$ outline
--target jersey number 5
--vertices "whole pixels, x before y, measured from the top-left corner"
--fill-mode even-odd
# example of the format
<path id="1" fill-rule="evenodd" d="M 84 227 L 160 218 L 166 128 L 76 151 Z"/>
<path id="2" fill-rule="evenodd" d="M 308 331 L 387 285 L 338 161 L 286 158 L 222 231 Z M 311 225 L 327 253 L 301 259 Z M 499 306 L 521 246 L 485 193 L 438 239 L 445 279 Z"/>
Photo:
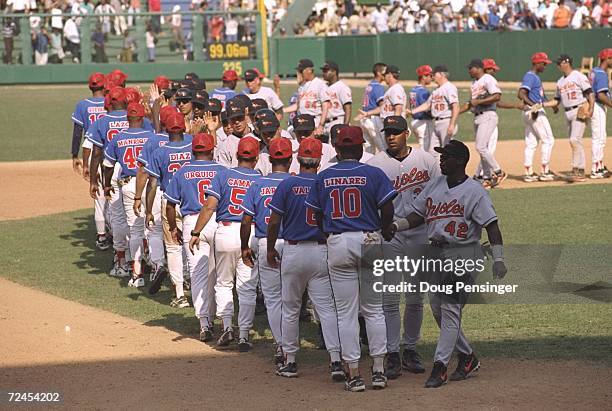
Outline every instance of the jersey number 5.
<path id="1" fill-rule="evenodd" d="M 246 188 L 231 188 L 230 203 L 231 203 L 228 207 L 228 212 L 232 215 L 242 215 L 242 210 L 239 206 L 243 203 L 243 196 L 246 194 L 247 190 Z"/>
<path id="2" fill-rule="evenodd" d="M 360 190 L 354 187 L 349 187 L 342 190 L 338 188 L 332 190 L 329 195 L 332 201 L 332 211 L 331 215 L 332 219 L 351 218 L 358 218 L 361 214 L 361 194 Z"/>
<path id="3" fill-rule="evenodd" d="M 123 157 L 123 163 L 127 165 L 128 169 L 135 169 L 137 165 L 137 159 L 141 152 L 143 147 L 141 146 L 138 146 L 134 147 L 127 147 Z"/>

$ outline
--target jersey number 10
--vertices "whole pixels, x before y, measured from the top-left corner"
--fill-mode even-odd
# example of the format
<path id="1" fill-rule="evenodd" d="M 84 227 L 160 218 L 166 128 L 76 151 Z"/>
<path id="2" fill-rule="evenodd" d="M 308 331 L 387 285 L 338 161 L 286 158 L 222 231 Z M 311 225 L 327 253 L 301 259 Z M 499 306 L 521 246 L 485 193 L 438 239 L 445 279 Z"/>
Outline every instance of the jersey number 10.
<path id="1" fill-rule="evenodd" d="M 359 189 L 354 187 L 348 187 L 342 190 L 338 188 L 332 190 L 329 194 L 332 201 L 332 210 L 331 215 L 332 219 L 351 218 L 358 218 L 361 214 L 361 193 Z"/>

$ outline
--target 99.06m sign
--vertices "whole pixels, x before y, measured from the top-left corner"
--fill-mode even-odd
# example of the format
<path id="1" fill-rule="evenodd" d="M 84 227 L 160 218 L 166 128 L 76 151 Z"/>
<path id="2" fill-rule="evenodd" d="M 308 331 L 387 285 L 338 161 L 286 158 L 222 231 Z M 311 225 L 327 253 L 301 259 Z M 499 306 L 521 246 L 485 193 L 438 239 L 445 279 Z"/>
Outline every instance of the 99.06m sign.
<path id="1" fill-rule="evenodd" d="M 211 43 L 207 49 L 208 59 L 211 60 L 242 59 L 252 59 L 250 44 L 241 42 L 231 42 L 229 43 Z"/>

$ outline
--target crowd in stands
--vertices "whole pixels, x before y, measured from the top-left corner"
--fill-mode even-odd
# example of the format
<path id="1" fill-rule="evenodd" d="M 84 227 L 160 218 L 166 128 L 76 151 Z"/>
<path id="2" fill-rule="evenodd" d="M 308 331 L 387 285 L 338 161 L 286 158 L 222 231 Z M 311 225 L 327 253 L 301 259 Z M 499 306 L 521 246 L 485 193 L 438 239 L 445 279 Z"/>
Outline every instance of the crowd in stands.
<path id="1" fill-rule="evenodd" d="M 336 0 L 334 1 L 319 1 L 314 10 L 304 23 L 294 27 L 294 35 L 312 36 L 359 35 L 395 32 L 411 33 L 434 32 L 502 31 L 553 29 L 587 29 L 599 27 L 611 27 L 612 0 L 391 0 L 389 4 L 380 3 L 374 7 L 359 6 L 355 0 Z"/>

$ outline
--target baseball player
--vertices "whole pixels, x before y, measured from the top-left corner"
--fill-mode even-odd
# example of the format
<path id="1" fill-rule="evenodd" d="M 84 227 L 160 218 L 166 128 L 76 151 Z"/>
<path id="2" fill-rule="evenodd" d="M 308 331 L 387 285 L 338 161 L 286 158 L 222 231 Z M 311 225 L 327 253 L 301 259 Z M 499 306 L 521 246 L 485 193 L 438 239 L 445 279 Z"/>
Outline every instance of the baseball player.
<path id="1" fill-rule="evenodd" d="M 475 143 L 476 149 L 480 155 L 483 168 L 483 187 L 489 189 L 499 185 L 507 178 L 507 173 L 502 171 L 493 154 L 489 149 L 490 139 L 494 132 L 497 128 L 498 120 L 496 109 L 496 104 L 501 98 L 501 90 L 498 85 L 496 80 L 492 75 L 484 73 L 484 66 L 482 60 L 478 59 L 473 59 L 468 66 L 469 73 L 473 80 L 471 87 L 471 98 L 469 104 L 470 109 L 474 115 Z"/>
<path id="2" fill-rule="evenodd" d="M 524 76 L 518 92 L 518 98 L 527 106 L 522 115 L 525 128 L 525 146 L 524 161 L 525 173 L 523 178 L 524 182 L 546 181 L 553 181 L 556 175 L 550 169 L 549 165 L 554 144 L 554 136 L 543 105 L 547 101 L 539 74 L 543 72 L 548 64 L 552 63 L 545 52 L 537 52 L 531 56 L 532 68 Z M 539 177 L 533 170 L 533 160 L 538 143 L 538 139 L 541 143 L 541 168 Z M 553 110 L 558 110 L 553 106 Z"/>
<path id="3" fill-rule="evenodd" d="M 364 92 L 361 110 L 354 120 L 359 122 L 364 131 L 364 136 L 367 140 L 366 145 L 366 149 L 374 153 L 378 151 L 384 151 L 384 138 L 380 130 L 382 129 L 382 122 L 379 115 L 374 115 L 366 116 L 361 113 L 368 112 L 372 112 L 383 104 L 385 89 L 382 83 L 384 81 L 386 66 L 384 63 L 375 63 L 372 70 L 374 77 L 366 87 Z"/>
<path id="4" fill-rule="evenodd" d="M 144 287 L 144 281 L 141 260 L 144 255 L 144 242 L 145 238 L 144 227 L 144 217 L 135 215 L 133 207 L 135 194 L 138 163 L 137 159 L 145 144 L 155 133 L 143 129 L 145 110 L 143 104 L 136 102 L 131 102 L 127 108 L 127 117 L 129 125 L 128 129 L 117 134 L 105 147 L 105 158 L 103 165 L 106 169 L 104 173 L 104 190 L 110 197 L 110 193 L 113 189 L 111 181 L 115 164 L 119 164 L 121 171 L 117 183 L 119 188 L 129 230 L 129 246 L 130 254 L 133 259 L 132 276 L 127 286 Z"/>
<path id="5" fill-rule="evenodd" d="M 332 127 L 337 124 L 349 124 L 352 112 L 352 93 L 350 88 L 343 81 L 339 79 L 339 66 L 334 61 L 326 61 L 323 67 L 321 67 L 323 78 L 328 84 L 327 92 L 330 99 L 330 105 L 328 118 L 325 124 L 325 134 L 329 135 Z"/>
<path id="6" fill-rule="evenodd" d="M 434 121 L 433 142 L 434 146 L 444 146 L 458 131 L 457 121 L 460 109 L 459 104 L 457 87 L 448 80 L 449 75 L 448 70 L 445 65 L 440 65 L 433 68 L 433 78 L 438 87 L 433 90 L 428 100 L 424 103 L 414 109 L 407 110 L 408 114 L 412 115 L 424 112 L 430 111 Z"/>
<path id="7" fill-rule="evenodd" d="M 193 254 L 199 246 L 201 232 L 215 213 L 218 226 L 214 236 L 214 250 L 217 278 L 215 287 L 216 315 L 223 320 L 223 332 L 217 342 L 217 346 L 226 347 L 235 340 L 232 322 L 234 313 L 233 290 L 235 283 L 239 304 L 238 320 L 239 332 L 239 339 L 245 338 L 248 343 L 249 333 L 252 327 L 255 313 L 257 278 L 253 278 L 252 271 L 243 261 L 241 257 L 240 230 L 243 211 L 240 207 L 250 186 L 262 176 L 254 170 L 259 154 L 259 142 L 251 136 L 240 139 L 236 154 L 238 161 L 238 167 L 218 172 L 205 192 L 208 197 L 205 205 L 200 212 L 188 245 Z"/>
<path id="8" fill-rule="evenodd" d="M 278 137 L 270 140 L 268 159 L 271 164 L 272 172 L 254 182 L 249 188 L 240 207 L 243 211 L 240 234 L 241 242 L 241 250 L 243 262 L 253 270 L 252 278 L 259 278 L 264 298 L 268 320 L 273 337 L 278 345 L 281 341 L 281 281 L 278 267 L 269 266 L 266 258 L 267 252 L 267 241 L 266 234 L 271 211 L 268 206 L 276 189 L 281 182 L 290 176 L 288 172 L 293 152 L 290 140 Z M 238 345 L 240 351 L 250 351 L 251 345 L 248 338 L 240 337 Z M 282 255 L 283 245 L 282 235 L 274 244 L 278 253 Z M 251 226 L 254 222 L 255 226 L 255 234 L 251 241 Z"/>
<path id="9" fill-rule="evenodd" d="M 293 121 L 293 129 L 297 142 L 299 143 L 304 139 L 310 137 L 316 137 L 316 124 L 315 119 L 312 115 L 306 114 L 298 114 Z M 336 156 L 336 152 L 332 146 L 327 143 L 322 143 L 322 155 L 320 163 L 320 167 L 324 169 L 333 157 Z M 291 173 L 296 173 L 300 170 L 297 166 L 297 153 L 294 153 L 294 161 L 290 170 Z"/>
<path id="10" fill-rule="evenodd" d="M 184 165 L 171 179 L 164 197 L 167 201 L 167 214 L 171 232 L 178 233 L 176 222 L 176 214 L 175 207 L 180 204 L 180 212 L 183 217 L 183 228 L 181 241 L 187 250 L 191 235 L 202 207 L 206 205 L 206 197 L 205 190 L 210 187 L 212 181 L 217 174 L 227 168 L 212 161 L 215 141 L 213 135 L 206 133 L 194 135 L 192 143 L 192 160 Z M 187 255 L 191 277 L 191 294 L 196 316 L 199 320 L 200 326 L 200 341 L 209 342 L 213 336 L 213 324 L 215 313 L 215 299 L 214 286 L 216 282 L 216 277 L 214 253 L 214 235 L 217 229 L 217 222 L 212 218 L 202 230 L 200 247 Z"/>
<path id="11" fill-rule="evenodd" d="M 255 70 L 246 70 L 244 74 L 244 79 L 247 87 L 244 92 L 251 100 L 258 99 L 263 99 L 267 104 L 268 108 L 272 109 L 277 114 L 279 121 L 282 119 L 283 111 L 283 103 L 273 89 L 262 86 L 262 79 Z"/>
<path id="12" fill-rule="evenodd" d="M 328 120 L 330 107 L 331 105 L 326 83 L 314 75 L 314 65 L 312 61 L 308 59 L 303 59 L 299 61 L 296 69 L 299 74 L 303 78 L 303 82 L 298 89 L 298 93 L 297 110 L 299 114 L 309 114 L 314 117 L 315 125 L 315 135 L 322 135 L 324 132 L 324 126 Z"/>
<path id="13" fill-rule="evenodd" d="M 497 222 L 498 218 L 488 194 L 480 184 L 465 174 L 465 168 L 469 160 L 469 149 L 459 140 L 452 140 L 445 146 L 434 149 L 441 154 L 440 167 L 443 175 L 433 179 L 413 201 L 407 217 L 394 222 L 387 232 L 383 231 L 384 238 L 389 239 L 396 230 L 400 232 L 407 229 L 415 229 L 425 223 L 427 236 L 431 245 L 427 255 L 434 254 L 435 258 L 443 260 L 463 259 L 476 261 L 483 258 L 480 242 L 482 228 L 485 226 L 492 249 L 494 262 L 493 273 L 495 278 L 503 278 L 507 271 L 503 261 L 502 237 Z M 440 333 L 434 357 L 434 365 L 430 376 L 425 384 L 425 388 L 437 388 L 448 381 L 447 368 L 454 350 L 458 351 L 459 360 L 456 370 L 449 376 L 452 381 L 464 380 L 480 368 L 480 364 L 461 328 L 462 309 L 466 301 L 466 294 L 458 293 L 456 289 L 452 296 L 441 293 L 430 293 L 431 309 L 440 328 Z M 438 278 L 442 273 L 428 273 L 427 282 L 432 283 L 449 284 L 449 278 Z M 477 271 L 466 273 L 460 277 L 463 283 L 473 283 Z M 450 273 L 450 282 L 458 281 L 454 273 Z"/>
<path id="14" fill-rule="evenodd" d="M 367 164 L 381 169 L 399 194 L 393 201 L 396 221 L 409 215 L 411 205 L 414 199 L 431 181 L 439 176 L 439 167 L 434 157 L 422 149 L 408 146 L 407 139 L 410 135 L 406 120 L 400 116 L 390 116 L 385 119 L 383 128 L 388 147 L 386 151 L 377 153 Z M 403 360 L 400 356 L 400 295 L 396 293 L 384 293 L 383 298 L 383 308 L 386 322 L 387 352 L 386 376 L 390 379 L 400 377 L 402 368 L 412 373 L 421 373 L 425 372 L 421 359 L 416 350 L 423 318 L 423 297 L 421 293 L 406 293 L 406 303 L 403 320 L 404 328 L 403 339 L 404 343 Z M 419 250 L 427 241 L 425 226 L 396 236 L 389 244 L 393 255 L 405 255 L 415 249 Z M 405 273 L 404 280 L 408 282 L 416 278 Z"/>
<path id="15" fill-rule="evenodd" d="M 218 152 L 215 154 L 217 162 L 227 167 L 236 167 L 239 163 L 236 155 L 237 151 L 237 147 L 241 139 L 247 136 L 253 136 L 248 123 L 247 109 L 243 102 L 236 98 L 233 98 L 226 103 L 225 110 L 229 125 L 232 130 L 231 134 L 228 134 L 226 139 L 218 142 Z"/>
<path id="16" fill-rule="evenodd" d="M 183 286 L 184 281 L 182 248 L 180 242 L 176 240 L 179 236 L 177 230 L 181 230 L 181 220 L 177 218 L 175 231 L 171 231 L 168 219 L 167 200 L 163 196 L 173 175 L 186 163 L 191 160 L 192 144 L 192 136 L 184 135 L 185 129 L 185 123 L 183 113 L 171 112 L 165 120 L 165 127 L 168 134 L 168 142 L 154 151 L 151 160 L 144 170 L 149 174 L 146 198 L 147 210 L 145 220 L 147 227 L 155 223 L 153 212 L 157 185 L 162 192 L 161 206 L 162 228 L 167 257 L 168 268 L 175 290 L 176 297 L 170 303 L 171 307 L 180 308 L 189 307 L 189 302 L 185 296 Z M 158 291 L 165 277 L 165 271 L 161 271 L 150 285 L 149 293 L 154 294 Z"/>
<path id="17" fill-rule="evenodd" d="M 581 182 L 586 180 L 584 171 L 585 167 L 585 156 L 582 139 L 586 126 L 586 121 L 592 117 L 594 108 L 595 100 L 591 85 L 587 77 L 572 67 L 572 59 L 569 55 L 562 54 L 557 60 L 557 67 L 564 74 L 557 82 L 557 86 L 555 99 L 544 103 L 543 107 L 558 107 L 560 103 L 564 108 L 570 143 L 572 150 L 572 173 L 570 176 L 571 181 L 577 182 Z"/>
<path id="18" fill-rule="evenodd" d="M 194 95 L 193 90 L 183 87 L 178 89 L 174 96 L 175 105 L 183 115 L 186 129 L 186 132 L 191 133 L 191 124 L 193 107 L 192 102 Z"/>
<path id="19" fill-rule="evenodd" d="M 84 178 L 88 181 L 89 171 L 89 164 L 85 163 L 79 159 L 79 151 L 83 136 L 87 134 L 90 126 L 99 118 L 105 115 L 106 111 L 104 108 L 104 89 L 105 75 L 101 73 L 92 73 L 88 80 L 88 85 L 91 92 L 92 96 L 78 102 L 71 116 L 73 124 L 72 147 L 72 162 L 73 170 L 78 174 L 82 173 Z M 106 229 L 104 211 L 106 204 L 106 199 L 102 196 L 98 196 L 94 201 L 94 219 L 97 233 L 96 240 L 96 247 L 101 250 L 107 250 L 111 245 L 109 239 L 106 235 Z"/>
<path id="20" fill-rule="evenodd" d="M 430 65 L 422 65 L 417 68 L 416 72 L 418 79 L 418 83 L 408 92 L 408 101 L 409 109 L 414 109 L 427 101 L 431 93 L 427 88 L 433 80 L 433 71 Z M 414 115 L 410 125 L 416 136 L 420 147 L 427 152 L 433 152 L 432 136 L 433 128 L 433 121 L 430 111 L 426 111 Z"/>
<path id="21" fill-rule="evenodd" d="M 300 165 L 300 173 L 280 182 L 268 206 L 271 210 L 267 233 L 267 264 L 277 270 L 280 266 L 282 303 L 282 320 L 281 325 L 282 349 L 286 357 L 284 364 L 278 369 L 277 374 L 284 377 L 298 377 L 296 357 L 299 347 L 299 318 L 303 293 L 307 290 L 320 320 L 323 334 L 330 357 L 330 370 L 333 381 L 345 381 L 345 375 L 341 361 L 337 317 L 333 303 L 331 286 L 328 275 L 327 259 L 328 255 L 325 237 L 318 228 L 312 210 L 305 205 L 306 197 L 314 185 L 317 170 L 322 153 L 322 143 L 314 138 L 305 138 L 300 144 L 297 158 Z M 275 245 L 280 237 L 285 238 L 280 265 L 281 255 Z"/>
<path id="22" fill-rule="evenodd" d="M 330 144 L 334 149 L 336 151 L 336 155 L 335 155 L 328 160 L 324 167 L 320 168 L 319 171 L 323 171 L 322 170 L 338 163 L 341 159 L 339 154 L 335 148 L 335 144 L 338 137 L 338 133 L 340 129 L 349 126 L 345 124 L 336 124 L 331 128 L 330 133 Z M 365 144 L 364 149 L 362 157 L 358 161 L 362 163 L 366 163 L 375 156 L 365 151 Z"/>
<path id="23" fill-rule="evenodd" d="M 608 48 L 600 51 L 599 55 L 600 65 L 592 70 L 590 77 L 591 77 L 592 89 L 595 95 L 595 103 L 591 120 L 592 150 L 592 168 L 590 178 L 597 179 L 609 177 L 611 175 L 604 164 L 604 151 L 607 137 L 606 126 L 606 111 L 608 107 L 612 107 L 612 101 L 610 95 L 608 83 L 608 71 L 612 66 L 612 48 Z"/>
<path id="24" fill-rule="evenodd" d="M 381 244 L 380 228 L 387 229 L 392 222 L 394 210 L 392 200 L 398 194 L 382 170 L 356 161 L 362 156 L 364 139 L 361 127 L 349 126 L 340 129 L 336 146 L 343 160 L 318 174 L 306 200 L 306 205 L 314 210 L 317 222 L 327 236 L 329 274 L 337 311 L 339 332 L 343 360 L 348 364 L 349 375 L 345 384 L 345 389 L 353 392 L 366 390 L 359 371 L 360 350 L 358 312 L 364 316 L 367 328 L 369 351 L 373 359 L 372 376 L 372 388 L 383 389 L 388 384 L 384 371 L 384 357 L 386 353 L 386 332 L 381 299 L 371 296 L 360 295 L 359 291 L 361 250 L 363 246 Z"/>

